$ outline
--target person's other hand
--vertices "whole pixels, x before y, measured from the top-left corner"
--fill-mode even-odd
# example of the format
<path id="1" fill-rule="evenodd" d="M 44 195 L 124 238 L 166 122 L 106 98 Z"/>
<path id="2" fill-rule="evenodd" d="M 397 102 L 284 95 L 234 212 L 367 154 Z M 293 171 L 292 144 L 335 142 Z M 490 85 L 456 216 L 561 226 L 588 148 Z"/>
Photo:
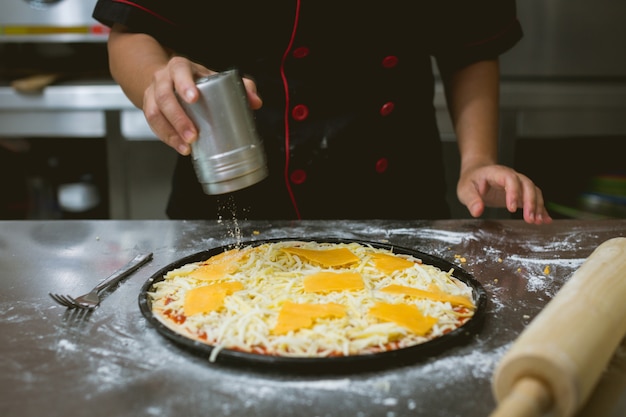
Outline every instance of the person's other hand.
<path id="1" fill-rule="evenodd" d="M 511 214 L 521 208 L 523 209 L 523 217 L 526 222 L 532 224 L 550 224 L 552 220 L 544 205 L 544 200 L 541 190 L 526 176 L 508 167 L 500 165 L 488 165 L 467 169 L 461 173 L 457 187 L 457 195 L 461 203 L 465 205 L 473 217 L 478 217 L 483 214 L 485 207 L 506 207 Z"/>
<path id="2" fill-rule="evenodd" d="M 155 72 L 151 83 L 144 93 L 143 102 L 143 110 L 146 120 L 157 137 L 182 155 L 190 155 L 190 144 L 196 140 L 198 135 L 197 128 L 187 115 L 177 99 L 176 94 L 187 102 L 192 104 L 199 99 L 199 93 L 194 81 L 201 77 L 210 75 L 216 72 L 182 57 L 177 56 L 170 59 L 166 66 Z M 244 82 L 251 108 L 255 110 L 261 107 L 262 102 L 256 92 L 256 84 L 251 80 L 244 78 Z"/>

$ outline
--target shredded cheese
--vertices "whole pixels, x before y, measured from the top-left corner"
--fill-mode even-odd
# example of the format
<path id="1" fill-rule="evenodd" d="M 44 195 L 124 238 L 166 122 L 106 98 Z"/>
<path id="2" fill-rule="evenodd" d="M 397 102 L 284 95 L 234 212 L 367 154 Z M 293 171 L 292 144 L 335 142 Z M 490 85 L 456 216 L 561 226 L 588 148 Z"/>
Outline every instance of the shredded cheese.
<path id="1" fill-rule="evenodd" d="M 445 272 L 408 255 L 398 255 L 388 250 L 357 243 L 330 243 L 283 241 L 247 247 L 221 254 L 208 260 L 187 265 L 167 273 L 162 281 L 155 283 L 150 294 L 153 312 L 164 324 L 176 332 L 214 346 L 212 361 L 224 348 L 264 354 L 297 357 L 319 357 L 366 354 L 411 346 L 431 340 L 457 328 L 473 315 L 475 308 L 470 287 L 453 276 L 453 270 Z M 207 274 L 207 266 L 220 273 Z"/>

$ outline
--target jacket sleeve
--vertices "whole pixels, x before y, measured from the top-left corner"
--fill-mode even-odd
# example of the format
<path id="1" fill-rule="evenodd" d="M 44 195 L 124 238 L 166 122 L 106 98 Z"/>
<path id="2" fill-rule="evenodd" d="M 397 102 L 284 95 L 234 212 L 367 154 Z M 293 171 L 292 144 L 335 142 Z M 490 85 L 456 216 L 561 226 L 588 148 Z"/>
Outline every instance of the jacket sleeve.
<path id="1" fill-rule="evenodd" d="M 436 57 L 438 61 L 457 66 L 466 65 L 476 61 L 495 58 L 513 47 L 523 36 L 522 27 L 517 17 L 515 0 L 447 0 L 437 2 L 433 16 L 433 31 L 438 32 L 432 45 L 431 54 Z"/>
<path id="2" fill-rule="evenodd" d="M 92 14 L 93 18 L 103 24 L 110 27 L 117 23 L 127 27 L 131 31 L 139 33 L 145 33 L 155 37 L 164 45 L 173 47 L 177 43 L 177 39 L 184 30 L 180 28 L 177 21 L 176 10 L 171 6 L 177 2 L 162 0 L 98 0 Z"/>

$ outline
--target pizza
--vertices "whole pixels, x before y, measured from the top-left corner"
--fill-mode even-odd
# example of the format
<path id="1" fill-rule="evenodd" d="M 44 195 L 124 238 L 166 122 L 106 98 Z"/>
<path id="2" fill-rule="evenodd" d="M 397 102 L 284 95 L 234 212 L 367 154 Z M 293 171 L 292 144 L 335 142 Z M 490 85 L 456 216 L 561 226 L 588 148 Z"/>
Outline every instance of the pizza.
<path id="1" fill-rule="evenodd" d="M 413 256 L 359 242 L 324 242 L 287 240 L 267 242 L 230 249 L 201 261 L 189 263 L 169 271 L 153 284 L 147 294 L 153 315 L 163 324 L 177 334 L 213 346 L 209 360 L 215 361 L 220 350 L 227 349 L 264 355 L 312 358 L 364 355 L 401 349 L 430 341 L 458 328 L 471 319 L 476 310 L 475 296 L 471 286 L 454 276 L 454 268 L 444 271 Z"/>

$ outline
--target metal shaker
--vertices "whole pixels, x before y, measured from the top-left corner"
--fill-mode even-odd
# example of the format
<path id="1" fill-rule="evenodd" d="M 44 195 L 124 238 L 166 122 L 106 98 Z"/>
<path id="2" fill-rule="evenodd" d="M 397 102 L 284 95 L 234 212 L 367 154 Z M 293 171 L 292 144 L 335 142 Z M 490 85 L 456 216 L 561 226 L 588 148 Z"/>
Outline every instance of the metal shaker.
<path id="1" fill-rule="evenodd" d="M 196 84 L 200 94 L 199 98 L 193 105 L 180 100 L 181 104 L 198 129 L 198 139 L 191 146 L 191 156 L 196 174 L 205 194 L 222 194 L 232 192 L 252 185 L 267 177 L 268 173 L 264 149 L 256 129 L 252 112 L 249 106 L 243 82 L 237 70 L 231 70 L 198 79 Z"/>

